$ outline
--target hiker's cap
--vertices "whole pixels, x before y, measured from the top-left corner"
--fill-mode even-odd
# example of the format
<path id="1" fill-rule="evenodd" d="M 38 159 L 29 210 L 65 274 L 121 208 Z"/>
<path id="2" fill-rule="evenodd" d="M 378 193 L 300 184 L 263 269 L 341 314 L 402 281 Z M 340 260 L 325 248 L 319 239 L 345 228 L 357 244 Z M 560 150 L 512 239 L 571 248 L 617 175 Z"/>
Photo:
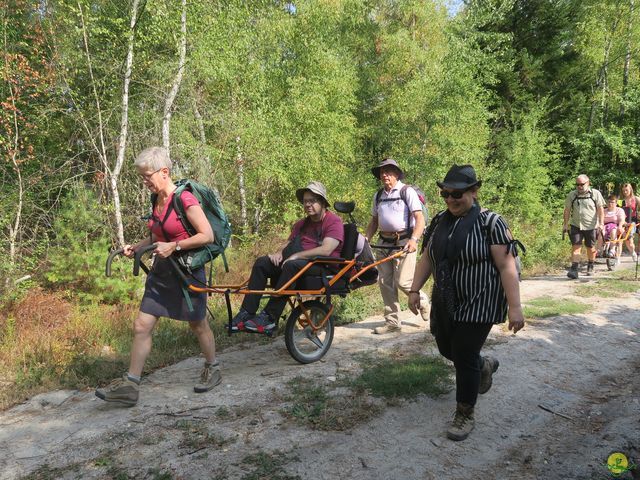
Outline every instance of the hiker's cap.
<path id="1" fill-rule="evenodd" d="M 477 179 L 476 173 L 474 169 L 471 165 L 454 165 L 449 170 L 442 182 L 436 182 L 439 188 L 446 188 L 454 190 L 465 190 L 474 186 L 481 187 L 482 181 Z"/>
<path id="2" fill-rule="evenodd" d="M 316 181 L 311 181 L 306 187 L 296 190 L 296 196 L 299 202 L 303 204 L 303 196 L 305 191 L 309 191 L 316 195 L 322 197 L 324 201 L 326 206 L 329 206 L 329 202 L 327 198 L 326 190 L 325 186 L 321 183 Z"/>
<path id="3" fill-rule="evenodd" d="M 398 179 L 400 180 L 404 178 L 404 173 L 396 161 L 390 158 L 385 158 L 379 165 L 371 169 L 372 174 L 378 179 L 380 179 L 380 171 L 383 167 L 388 166 L 392 166 L 397 170 L 398 174 Z"/>

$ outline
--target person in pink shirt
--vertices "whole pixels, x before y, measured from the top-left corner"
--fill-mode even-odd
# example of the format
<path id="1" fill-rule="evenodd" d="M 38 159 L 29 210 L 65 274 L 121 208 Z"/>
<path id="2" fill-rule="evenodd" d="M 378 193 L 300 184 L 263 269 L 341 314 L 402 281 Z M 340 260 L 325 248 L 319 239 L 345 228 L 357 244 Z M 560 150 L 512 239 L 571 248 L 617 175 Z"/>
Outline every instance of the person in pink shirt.
<path id="1" fill-rule="evenodd" d="M 622 232 L 625 222 L 625 211 L 617 205 L 618 196 L 614 194 L 608 196 L 607 206 L 604 211 L 604 229 L 603 234 L 605 242 L 615 241 Z M 621 247 L 613 249 L 604 247 L 606 252 L 611 256 L 616 256 L 618 265 L 620 262 Z"/>
<path id="2" fill-rule="evenodd" d="M 96 389 L 95 395 L 103 400 L 133 407 L 138 401 L 140 383 L 144 365 L 152 347 L 152 332 L 160 317 L 186 321 L 196 336 L 205 358 L 205 363 L 199 380 L 194 387 L 195 393 L 202 393 L 210 390 L 221 382 L 221 375 L 216 356 L 214 335 L 206 318 L 206 293 L 188 292 L 190 302 L 185 298 L 181 282 L 168 259 L 175 252 L 197 248 L 210 243 L 214 240 L 214 233 L 199 202 L 188 190 L 180 196 L 188 221 L 197 232 L 190 237 L 171 204 L 176 186 L 170 177 L 172 165 L 167 150 L 161 147 L 152 147 L 140 152 L 134 164 L 146 188 L 157 196 L 148 226 L 152 235 L 133 245 L 124 245 L 124 255 L 131 258 L 139 248 L 155 244 L 153 264 L 147 277 L 143 298 L 133 327 L 134 335 L 128 372 L 105 387 Z M 203 268 L 192 273 L 203 284 L 206 280 L 205 273 Z"/>
<path id="3" fill-rule="evenodd" d="M 329 204 L 325 187 L 322 183 L 314 181 L 296 191 L 296 197 L 303 206 L 306 216 L 294 224 L 286 243 L 279 248 L 275 253 L 258 258 L 253 266 L 248 283 L 248 290 L 264 291 L 270 278 L 275 290 L 282 288 L 305 266 L 309 263 L 309 258 L 317 256 L 328 256 L 339 257 L 344 239 L 344 229 L 342 220 L 338 215 L 328 210 Z M 277 326 L 278 321 L 287 303 L 287 296 L 272 296 L 259 314 L 258 311 L 262 294 L 247 294 L 238 313 L 232 320 L 232 331 L 246 331 L 270 334 Z M 311 274 L 323 274 L 325 266 L 313 265 L 306 271 Z M 295 282 L 289 288 L 294 289 Z"/>
<path id="4" fill-rule="evenodd" d="M 622 207 L 625 212 L 626 218 L 626 223 L 631 224 L 632 231 L 631 231 L 629 236 L 625 242 L 628 250 L 631 254 L 633 261 L 637 262 L 637 256 L 634 243 L 634 235 L 637 229 L 635 225 L 638 221 L 638 211 L 640 207 L 640 197 L 635 195 L 632 185 L 629 183 L 624 183 L 621 188 L 620 193 L 621 193 L 620 198 L 622 201 Z"/>

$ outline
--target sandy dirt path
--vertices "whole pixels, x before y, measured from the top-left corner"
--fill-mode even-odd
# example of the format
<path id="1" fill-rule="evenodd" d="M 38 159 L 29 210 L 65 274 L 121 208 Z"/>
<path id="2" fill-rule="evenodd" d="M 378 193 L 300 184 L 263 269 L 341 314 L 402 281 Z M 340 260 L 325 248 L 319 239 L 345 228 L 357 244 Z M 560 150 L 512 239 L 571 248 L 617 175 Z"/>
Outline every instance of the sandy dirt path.
<path id="1" fill-rule="evenodd" d="M 0 479 L 35 478 L 62 478 L 237 479 L 248 478 L 291 479 L 488 479 L 613 478 L 605 465 L 611 452 L 622 452 L 634 463 L 640 463 L 640 297 L 637 292 L 615 299 L 576 297 L 592 306 L 587 314 L 535 320 L 515 337 L 500 326 L 494 327 L 485 349 L 502 362 L 490 392 L 480 397 L 476 409 L 476 429 L 466 441 L 454 443 L 443 437 L 456 400 L 453 391 L 434 399 L 424 396 L 390 405 L 374 400 L 385 408 L 373 418 L 345 431 L 316 431 L 300 425 L 281 414 L 289 380 L 303 376 L 334 387 L 334 394 L 341 394 L 340 379 L 359 373 L 358 354 L 397 354 L 421 352 L 437 354 L 426 323 L 406 312 L 407 327 L 401 335 L 374 336 L 369 332 L 383 320 L 375 316 L 356 324 L 337 328 L 333 345 L 323 361 L 302 367 L 289 357 L 282 336 L 264 345 L 237 346 L 222 353 L 223 383 L 208 394 L 198 395 L 191 391 L 202 361 L 194 357 L 144 377 L 139 405 L 126 409 L 99 401 L 91 391 L 58 391 L 41 395 L 0 414 Z M 570 299 L 577 284 L 595 288 L 606 274 L 602 266 L 596 276 L 572 283 L 562 274 L 531 279 L 521 282 L 523 302 L 542 296 Z M 638 468 L 617 478 L 640 478 Z M 256 453 L 253 463 L 246 458 Z"/>

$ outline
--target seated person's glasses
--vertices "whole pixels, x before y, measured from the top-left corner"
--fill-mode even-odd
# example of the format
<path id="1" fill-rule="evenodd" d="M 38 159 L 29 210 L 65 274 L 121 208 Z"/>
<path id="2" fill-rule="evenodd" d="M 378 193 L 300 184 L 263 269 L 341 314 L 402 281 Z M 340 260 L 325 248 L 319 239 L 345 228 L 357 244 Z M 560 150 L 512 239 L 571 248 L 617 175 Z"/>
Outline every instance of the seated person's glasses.
<path id="1" fill-rule="evenodd" d="M 450 192 L 443 190 L 440 191 L 440 196 L 445 199 L 449 197 L 451 197 L 454 199 L 458 199 L 462 198 L 464 194 L 467 190 L 459 191 L 454 191 Z"/>

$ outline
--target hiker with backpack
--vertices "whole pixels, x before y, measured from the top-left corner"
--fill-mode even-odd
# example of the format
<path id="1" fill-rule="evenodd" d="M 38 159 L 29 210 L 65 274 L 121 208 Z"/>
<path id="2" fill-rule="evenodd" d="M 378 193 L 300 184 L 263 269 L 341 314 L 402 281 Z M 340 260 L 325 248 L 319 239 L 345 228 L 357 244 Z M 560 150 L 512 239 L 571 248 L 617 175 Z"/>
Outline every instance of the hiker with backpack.
<path id="1" fill-rule="evenodd" d="M 344 236 L 343 220 L 336 214 L 328 210 L 329 204 L 325 186 L 320 182 L 312 181 L 307 186 L 296 191 L 296 198 L 303 205 L 306 216 L 295 223 L 287 240 L 275 253 L 257 258 L 253 266 L 247 286 L 248 290 L 264 291 L 269 279 L 275 291 L 289 283 L 309 262 L 311 257 L 340 257 Z M 262 294 L 246 294 L 238 313 L 232 318 L 231 331 L 246 331 L 271 335 L 276 328 L 288 300 L 287 296 L 273 295 L 258 314 Z M 332 268 L 324 265 L 312 265 L 306 272 L 312 275 L 321 275 L 325 273 L 335 273 Z M 296 282 L 292 282 L 288 288 L 294 290 Z"/>
<path id="2" fill-rule="evenodd" d="M 177 188 L 171 178 L 172 163 L 166 149 L 159 147 L 150 147 L 141 152 L 136 159 L 134 164 L 145 185 L 155 198 L 152 214 L 148 221 L 148 227 L 151 233 L 149 237 L 133 245 L 124 245 L 124 255 L 131 258 L 139 248 L 155 244 L 154 259 L 146 280 L 144 293 L 138 314 L 133 327 L 134 335 L 129 368 L 122 378 L 116 379 L 105 387 L 96 389 L 96 396 L 106 401 L 132 406 L 138 402 L 139 386 L 145 361 L 150 352 L 152 344 L 152 332 L 160 317 L 166 317 L 187 322 L 197 337 L 205 359 L 199 380 L 194 387 L 196 394 L 209 391 L 221 382 L 220 366 L 216 360 L 215 339 L 206 317 L 206 293 L 194 293 L 183 288 L 182 282 L 170 263 L 169 258 L 177 253 L 194 251 L 214 241 L 214 232 L 197 198 L 189 191 L 182 192 L 179 199 L 186 214 L 186 223 L 179 218 L 173 200 Z M 205 269 L 201 267 L 190 272 L 195 280 L 202 283 L 206 281 Z M 193 229 L 193 234 L 188 233 L 185 223 Z"/>
<path id="3" fill-rule="evenodd" d="M 570 192 L 565 199 L 563 232 L 568 232 L 572 247 L 571 266 L 567 274 L 570 279 L 577 279 L 579 275 L 578 270 L 583 240 L 587 251 L 587 275 L 593 274 L 596 251 L 596 245 L 598 232 L 602 232 L 604 221 L 604 209 L 606 205 L 602 194 L 596 189 L 590 187 L 589 177 L 583 173 L 576 178 L 576 189 Z"/>
<path id="4" fill-rule="evenodd" d="M 424 252 L 416 268 L 409 298 L 409 307 L 416 314 L 421 306 L 420 289 L 433 273 L 434 279 L 430 320 L 430 328 L 441 354 L 454 363 L 456 374 L 456 408 L 453 420 L 447 431 L 447 438 L 456 441 L 464 440 L 475 426 L 474 410 L 478 394 L 487 393 L 492 384 L 492 376 L 500 365 L 497 359 L 479 354 L 493 325 L 503 323 L 508 314 L 509 328 L 515 333 L 524 327 L 524 318 L 520 300 L 519 281 L 516 263 L 517 249 L 520 244 L 514 240 L 506 223 L 500 215 L 480 207 L 476 198 L 481 184 L 472 165 L 453 165 L 442 182 L 437 182 L 447 208 L 433 218 L 423 240 Z"/>
<path id="5" fill-rule="evenodd" d="M 378 282 L 384 305 L 384 314 L 385 324 L 374 329 L 373 334 L 383 334 L 401 331 L 399 290 L 408 295 L 413 279 L 417 256 L 417 245 L 423 233 L 426 221 L 423 211 L 424 199 L 421 201 L 415 188 L 402 182 L 405 174 L 394 159 L 386 158 L 377 166 L 371 169 L 372 174 L 382 183 L 382 187 L 374 194 L 371 220 L 366 229 L 365 236 L 369 241 L 378 232 L 380 245 L 403 247 L 406 255 L 378 265 Z M 423 320 L 427 321 L 429 317 L 429 298 L 424 292 L 420 292 L 420 313 Z M 387 255 L 388 251 L 380 251 L 378 255 L 381 258 Z"/>

